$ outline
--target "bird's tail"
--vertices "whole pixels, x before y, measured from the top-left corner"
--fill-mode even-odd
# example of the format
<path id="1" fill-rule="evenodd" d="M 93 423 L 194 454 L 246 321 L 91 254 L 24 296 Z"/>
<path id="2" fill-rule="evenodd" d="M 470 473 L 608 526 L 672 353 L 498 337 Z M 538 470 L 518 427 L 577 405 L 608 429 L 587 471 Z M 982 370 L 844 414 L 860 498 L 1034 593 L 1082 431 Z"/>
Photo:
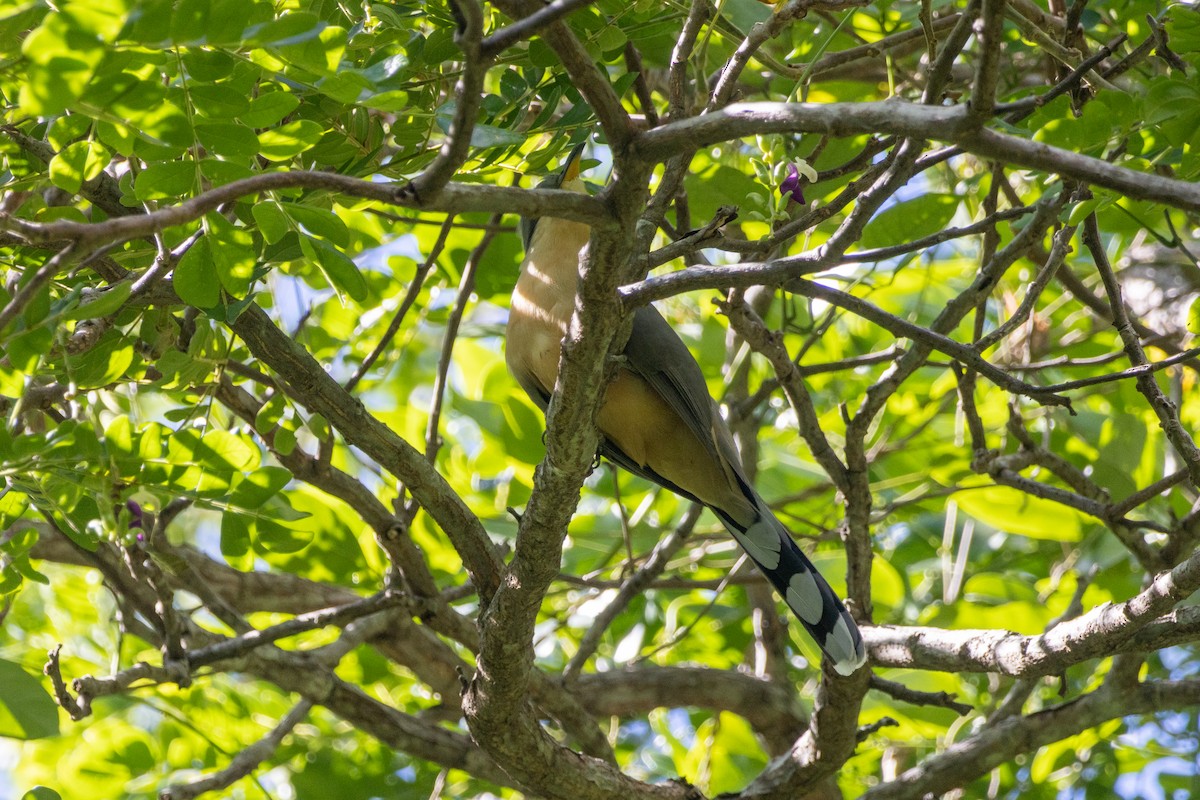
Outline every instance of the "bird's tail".
<path id="1" fill-rule="evenodd" d="M 728 530 L 762 571 L 824 653 L 832 660 L 834 667 L 839 674 L 850 675 L 865 663 L 866 655 L 863 640 L 855 622 L 839 598 L 760 497 L 753 495 L 756 518 L 745 527 L 718 509 L 714 509 Z"/>

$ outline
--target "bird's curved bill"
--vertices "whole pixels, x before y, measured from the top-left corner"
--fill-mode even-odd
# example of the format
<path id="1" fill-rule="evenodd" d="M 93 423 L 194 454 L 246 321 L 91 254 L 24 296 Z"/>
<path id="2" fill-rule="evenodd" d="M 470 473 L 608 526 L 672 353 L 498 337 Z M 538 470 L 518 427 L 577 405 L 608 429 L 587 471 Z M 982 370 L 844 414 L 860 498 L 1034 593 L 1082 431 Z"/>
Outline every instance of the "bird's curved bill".
<path id="1" fill-rule="evenodd" d="M 561 177 L 560 184 L 564 182 L 574 180 L 578 178 L 581 170 L 582 153 L 587 144 L 586 139 L 574 147 L 570 152 L 560 172 Z"/>

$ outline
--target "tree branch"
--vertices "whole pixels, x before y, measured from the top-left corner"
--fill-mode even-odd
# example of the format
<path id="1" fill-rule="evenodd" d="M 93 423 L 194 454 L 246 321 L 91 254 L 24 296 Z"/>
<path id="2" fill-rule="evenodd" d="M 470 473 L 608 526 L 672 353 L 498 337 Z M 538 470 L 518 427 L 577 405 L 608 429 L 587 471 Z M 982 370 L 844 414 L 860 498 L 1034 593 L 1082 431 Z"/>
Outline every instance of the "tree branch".
<path id="1" fill-rule="evenodd" d="M 1122 651 L 1140 631 L 1171 611 L 1175 605 L 1200 589 L 1200 551 L 1173 568 L 1156 576 L 1143 591 L 1124 603 L 1101 605 L 1042 634 L 1027 636 L 1000 630 L 945 630 L 929 628 L 882 626 L 864 628 L 863 635 L 873 662 L 880 666 L 903 667 L 960 672 L 993 672 L 1020 677 L 1032 677 L 1061 673 L 1074 664 Z"/>
<path id="2" fill-rule="evenodd" d="M 916 105 L 897 100 L 859 103 L 741 103 L 697 117 L 670 123 L 638 134 L 630 146 L 631 157 L 647 161 L 662 161 L 682 149 L 699 149 L 721 142 L 765 133 L 818 133 L 838 136 L 886 134 L 948 142 L 981 157 L 1053 173 L 1117 191 L 1131 198 L 1147 200 L 1190 211 L 1200 211 L 1200 184 L 1122 168 L 1099 159 L 989 129 L 976 127 L 965 107 Z"/>
<path id="3" fill-rule="evenodd" d="M 284 739 L 309 713 L 314 703 L 306 699 L 296 704 L 265 737 L 236 754 L 227 767 L 217 772 L 186 784 L 169 786 L 159 793 L 159 800 L 189 800 L 209 792 L 223 790 L 255 771 L 266 760 L 272 757 Z"/>
<path id="4" fill-rule="evenodd" d="M 520 41 L 538 34 L 542 28 L 563 18 L 575 10 L 591 5 L 596 0 L 554 0 L 542 8 L 489 35 L 482 41 L 480 51 L 487 57 L 496 57 L 504 50 Z"/>
<path id="5" fill-rule="evenodd" d="M 487 600 L 499 587 L 503 564 L 480 522 L 422 454 L 367 412 L 360 401 L 348 393 L 329 376 L 303 347 L 281 332 L 261 309 L 252 303 L 231 326 L 259 360 L 270 367 L 304 399 L 309 409 L 323 415 L 348 443 L 356 446 L 403 481 L 418 501 L 439 524 L 463 559 L 464 565 L 482 599 Z"/>
<path id="6" fill-rule="evenodd" d="M 1200 703 L 1200 680 L 1144 682 L 1131 689 L 1105 686 L 1079 698 L 1027 716 L 1009 719 L 949 747 L 941 753 L 927 758 L 895 779 L 867 790 L 861 800 L 896 800 L 934 796 L 966 784 L 1016 756 L 1078 733 L 1109 720 L 1132 715 L 1182 708 Z"/>
<path id="7" fill-rule="evenodd" d="M 245 196 L 292 188 L 329 191 L 397 206 L 457 213 L 476 211 L 515 213 L 530 216 L 550 215 L 581 222 L 604 229 L 609 227 L 611 218 L 602 202 L 585 194 L 553 189 L 523 189 L 485 185 L 451 183 L 416 198 L 405 194 L 408 184 L 377 182 L 331 173 L 294 170 L 284 172 L 264 173 L 230 182 L 201 193 L 178 204 L 145 214 L 89 223 L 64 219 L 38 224 L 0 212 L 0 231 L 11 232 L 34 244 L 74 242 L 77 249 L 86 249 L 101 244 L 112 244 L 149 236 L 172 227 L 192 222 L 223 205 Z"/>
<path id="8" fill-rule="evenodd" d="M 1122 297 L 1121 287 L 1116 278 L 1101 239 L 1096 216 L 1093 212 L 1086 219 L 1082 234 L 1083 243 L 1091 254 L 1107 293 L 1115 327 L 1131 364 L 1136 368 L 1146 369 L 1151 367 L 1131 322 Z M 1182 426 L 1176 406 L 1163 392 L 1150 372 L 1138 373 L 1135 381 L 1138 389 L 1154 412 L 1164 433 L 1186 465 L 1193 486 L 1200 487 L 1200 448 Z"/>

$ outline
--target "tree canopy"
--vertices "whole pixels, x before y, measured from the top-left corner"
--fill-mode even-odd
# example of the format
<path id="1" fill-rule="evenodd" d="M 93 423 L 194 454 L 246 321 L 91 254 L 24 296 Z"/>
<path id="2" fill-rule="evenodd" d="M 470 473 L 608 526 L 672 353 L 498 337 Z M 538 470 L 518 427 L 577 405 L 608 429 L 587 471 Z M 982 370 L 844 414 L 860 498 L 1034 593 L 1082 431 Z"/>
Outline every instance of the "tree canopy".
<path id="1" fill-rule="evenodd" d="M 445 0 L 355 4 L 318 0 L 10 0 L 0 8 L 0 471 L 0 730 L 11 768 L 0 784 L 28 797 L 352 797 L 739 798 L 1188 797 L 1200 793 L 1200 607 L 1200 451 L 1197 447 L 1200 305 L 1200 12 L 1184 4 L 1072 0 L 780 0 Z M 711 513 L 597 459 L 595 416 L 634 309 L 654 301 L 696 355 L 761 492 L 845 598 L 863 630 L 869 666 L 846 678 L 832 672 Z M 505 371 L 502 331 L 522 255 L 517 216 L 562 216 L 594 230 L 548 421 Z M 535 188 L 583 140 L 589 195 Z"/>

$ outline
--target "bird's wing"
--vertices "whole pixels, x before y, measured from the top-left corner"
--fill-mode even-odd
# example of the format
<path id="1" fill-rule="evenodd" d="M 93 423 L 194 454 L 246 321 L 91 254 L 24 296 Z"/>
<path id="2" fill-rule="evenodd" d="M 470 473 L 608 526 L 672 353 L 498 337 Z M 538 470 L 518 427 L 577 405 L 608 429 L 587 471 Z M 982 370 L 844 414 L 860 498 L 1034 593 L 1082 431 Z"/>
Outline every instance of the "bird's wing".
<path id="1" fill-rule="evenodd" d="M 839 672 L 849 674 L 865 661 L 865 649 L 856 624 L 832 588 L 796 544 L 790 534 L 744 477 L 729 430 L 710 396 L 700 368 L 676 333 L 654 308 L 644 306 L 635 315 L 633 331 L 625 351 L 626 367 L 641 377 L 662 397 L 725 472 L 730 491 L 724 503 L 707 503 L 768 578 L 821 648 L 830 656 Z M 691 494 L 649 469 L 639 465 L 610 443 L 602 452 L 623 467 L 683 495 L 695 499 Z"/>
<path id="2" fill-rule="evenodd" d="M 702 443 L 713 458 L 718 460 L 729 474 L 733 486 L 748 488 L 731 436 L 712 398 L 700 368 L 692 354 L 674 330 L 653 306 L 644 306 L 635 311 L 632 332 L 623 354 L 626 360 L 625 366 L 645 380 L 668 404 Z"/>

